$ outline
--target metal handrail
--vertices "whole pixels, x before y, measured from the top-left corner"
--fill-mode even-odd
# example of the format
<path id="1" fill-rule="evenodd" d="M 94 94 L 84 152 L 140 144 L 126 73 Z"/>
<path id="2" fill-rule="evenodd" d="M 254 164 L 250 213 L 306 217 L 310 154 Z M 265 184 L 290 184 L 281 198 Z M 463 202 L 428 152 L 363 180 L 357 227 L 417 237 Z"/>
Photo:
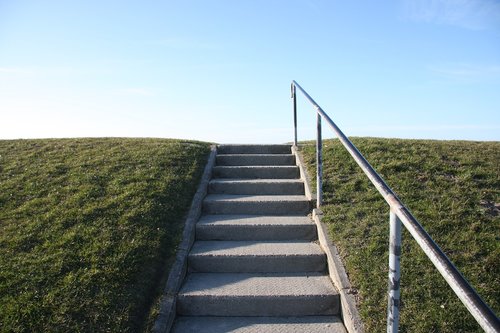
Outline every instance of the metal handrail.
<path id="1" fill-rule="evenodd" d="M 294 145 L 297 146 L 297 121 L 296 88 L 300 90 L 306 98 L 316 109 L 317 123 L 316 155 L 317 161 L 317 207 L 322 206 L 322 153 L 321 118 L 323 117 L 333 130 L 340 141 L 389 205 L 390 209 L 390 230 L 389 263 L 388 302 L 387 332 L 398 332 L 399 327 L 400 283 L 401 227 L 401 222 L 410 233 L 461 301 L 483 329 L 487 332 L 500 332 L 500 320 L 491 309 L 481 298 L 475 290 L 467 281 L 415 218 L 349 139 L 344 134 L 323 110 L 295 80 L 291 82 L 291 92 L 293 100 L 294 120 Z"/>

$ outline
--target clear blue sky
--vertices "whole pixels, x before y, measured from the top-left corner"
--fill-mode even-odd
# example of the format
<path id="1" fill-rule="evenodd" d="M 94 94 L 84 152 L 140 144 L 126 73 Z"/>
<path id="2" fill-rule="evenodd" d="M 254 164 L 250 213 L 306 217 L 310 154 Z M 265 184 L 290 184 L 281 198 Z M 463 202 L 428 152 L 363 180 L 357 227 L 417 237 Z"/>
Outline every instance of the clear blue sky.
<path id="1" fill-rule="evenodd" d="M 500 140 L 500 2 L 496 0 L 309 1 L 283 0 L 141 1 L 47 1 L 0 0 L 0 138 L 120 136 L 131 137 L 164 137 L 194 139 L 225 143 L 232 142 L 280 143 L 292 140 L 292 119 L 289 86 L 292 79 L 297 80 L 332 117 L 347 135 L 416 138 L 485 140 Z M 314 115 L 311 108 L 301 100 L 299 139 L 313 139 Z"/>

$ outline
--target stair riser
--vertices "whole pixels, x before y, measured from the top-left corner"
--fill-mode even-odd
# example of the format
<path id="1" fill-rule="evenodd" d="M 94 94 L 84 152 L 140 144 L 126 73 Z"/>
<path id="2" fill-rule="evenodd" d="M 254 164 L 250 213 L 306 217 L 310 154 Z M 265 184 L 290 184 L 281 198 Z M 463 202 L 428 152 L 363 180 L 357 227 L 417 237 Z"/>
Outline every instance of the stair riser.
<path id="1" fill-rule="evenodd" d="M 222 145 L 217 147 L 217 153 L 220 154 L 291 154 L 291 145 Z"/>
<path id="2" fill-rule="evenodd" d="M 257 195 L 304 195 L 304 185 L 300 182 L 278 183 L 236 183 L 238 182 L 230 183 L 211 182 L 208 189 L 209 193 L 224 194 L 234 194 Z"/>
<path id="3" fill-rule="evenodd" d="M 295 157 L 292 155 L 268 155 L 264 156 L 254 155 L 218 155 L 216 158 L 216 164 L 220 166 L 251 166 L 280 165 L 295 165 Z"/>
<path id="4" fill-rule="evenodd" d="M 262 225 L 249 226 L 227 225 L 220 226 L 198 225 L 196 229 L 196 238 L 199 240 L 310 240 L 315 240 L 317 236 L 315 225 L 298 225 L 284 226 Z"/>
<path id="5" fill-rule="evenodd" d="M 310 209 L 310 203 L 307 201 L 278 201 L 280 202 L 273 201 L 251 202 L 207 201 L 203 201 L 203 209 L 206 214 L 244 214 L 267 215 L 307 215 Z"/>
<path id="6" fill-rule="evenodd" d="M 229 257 L 231 256 L 190 256 L 188 266 L 190 271 L 201 272 L 215 272 L 219 273 L 228 272 L 243 272 L 247 273 L 266 272 L 321 272 L 325 270 L 326 266 L 326 257 L 323 255 L 309 255 L 307 256 L 269 256 L 265 257 L 245 256 Z"/>
<path id="7" fill-rule="evenodd" d="M 179 295 L 177 302 L 177 311 L 179 315 L 214 316 L 298 316 L 321 315 L 335 315 L 339 313 L 339 295 L 333 295 L 290 296 L 275 297 L 269 296 L 264 297 L 246 296 L 191 296 Z"/>
<path id="8" fill-rule="evenodd" d="M 213 168 L 213 178 L 239 178 L 250 179 L 254 178 L 261 179 L 297 179 L 300 175 L 298 167 L 291 167 L 287 166 L 281 167 L 272 167 L 268 168 L 264 167 L 227 167 L 217 166 Z"/>

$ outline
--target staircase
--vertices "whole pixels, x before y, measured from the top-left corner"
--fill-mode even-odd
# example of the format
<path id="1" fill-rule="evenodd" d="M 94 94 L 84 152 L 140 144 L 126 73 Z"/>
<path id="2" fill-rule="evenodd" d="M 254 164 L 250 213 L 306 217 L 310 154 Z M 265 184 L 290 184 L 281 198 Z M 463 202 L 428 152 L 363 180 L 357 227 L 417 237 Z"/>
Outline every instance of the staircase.
<path id="1" fill-rule="evenodd" d="M 203 213 L 196 227 L 196 239 L 188 257 L 188 273 L 177 297 L 177 315 L 172 331 L 176 333 L 203 332 L 346 332 L 344 326 L 339 318 L 339 296 L 327 274 L 326 257 L 317 243 L 316 226 L 308 216 L 311 209 L 311 203 L 304 194 L 304 186 L 289 145 L 223 145 L 218 147 L 212 179 L 209 184 L 208 193 L 203 203 Z"/>

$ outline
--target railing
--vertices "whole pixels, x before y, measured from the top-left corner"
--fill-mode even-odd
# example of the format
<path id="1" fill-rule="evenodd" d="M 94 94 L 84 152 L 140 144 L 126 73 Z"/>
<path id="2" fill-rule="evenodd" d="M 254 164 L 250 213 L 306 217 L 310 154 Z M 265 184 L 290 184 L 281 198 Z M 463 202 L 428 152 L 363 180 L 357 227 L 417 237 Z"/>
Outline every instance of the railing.
<path id="1" fill-rule="evenodd" d="M 340 141 L 390 206 L 390 220 L 389 271 L 387 325 L 387 332 L 398 332 L 399 324 L 400 286 L 401 226 L 401 222 L 407 229 L 456 294 L 483 329 L 487 332 L 500 332 L 500 320 L 470 285 L 433 240 L 380 176 L 373 168 L 353 144 L 322 109 L 297 82 L 292 81 L 291 88 L 291 93 L 293 100 L 294 124 L 294 145 L 297 146 L 297 114 L 296 89 L 299 89 L 316 110 L 317 126 L 316 154 L 317 180 L 317 207 L 322 206 L 322 136 L 321 121 L 323 117 L 333 130 Z"/>

